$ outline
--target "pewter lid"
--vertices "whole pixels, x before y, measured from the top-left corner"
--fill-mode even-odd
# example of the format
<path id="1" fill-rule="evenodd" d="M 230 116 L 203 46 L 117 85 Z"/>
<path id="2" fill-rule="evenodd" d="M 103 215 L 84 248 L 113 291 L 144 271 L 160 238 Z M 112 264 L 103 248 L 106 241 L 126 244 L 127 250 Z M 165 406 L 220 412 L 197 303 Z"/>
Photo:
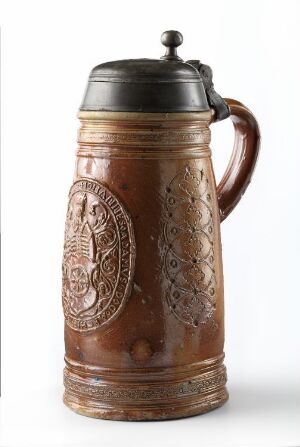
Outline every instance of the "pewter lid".
<path id="1" fill-rule="evenodd" d="M 199 70 L 201 65 L 199 61 L 190 61 L 184 62 L 177 54 L 177 47 L 181 45 L 184 37 L 177 31 L 165 31 L 161 37 L 161 42 L 166 48 L 165 55 L 158 59 L 134 59 L 106 62 L 95 67 L 91 72 L 82 104 L 79 110 L 88 111 L 116 111 L 139 112 L 196 112 L 209 110 L 209 103 L 206 92 L 206 87 Z"/>

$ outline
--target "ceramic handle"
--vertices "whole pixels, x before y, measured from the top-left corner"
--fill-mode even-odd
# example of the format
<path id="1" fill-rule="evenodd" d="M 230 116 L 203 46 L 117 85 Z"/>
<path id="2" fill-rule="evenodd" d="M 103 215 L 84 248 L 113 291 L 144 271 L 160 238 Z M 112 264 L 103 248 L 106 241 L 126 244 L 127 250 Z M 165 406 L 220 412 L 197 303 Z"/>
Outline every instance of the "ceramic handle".
<path id="1" fill-rule="evenodd" d="M 241 103 L 232 99 L 225 99 L 230 111 L 230 117 L 234 127 L 235 133 L 235 138 L 233 151 L 228 166 L 217 188 L 217 194 L 220 212 L 220 218 L 221 222 L 225 220 L 238 203 L 249 185 L 257 160 L 260 144 L 260 134 L 258 124 L 252 113 Z"/>

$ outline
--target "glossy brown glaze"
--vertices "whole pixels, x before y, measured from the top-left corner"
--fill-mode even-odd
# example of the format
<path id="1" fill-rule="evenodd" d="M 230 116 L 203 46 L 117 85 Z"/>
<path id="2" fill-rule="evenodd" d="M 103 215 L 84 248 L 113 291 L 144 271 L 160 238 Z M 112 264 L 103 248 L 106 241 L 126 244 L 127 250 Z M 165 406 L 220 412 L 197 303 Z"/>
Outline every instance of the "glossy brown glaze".
<path id="1" fill-rule="evenodd" d="M 81 122 L 74 183 L 70 191 L 65 237 L 63 272 L 63 302 L 65 317 L 66 366 L 65 371 L 65 403 L 74 410 L 85 415 L 108 419 L 141 420 L 166 419 L 202 413 L 222 405 L 228 398 L 226 387 L 226 372 L 223 362 L 224 331 L 223 280 L 220 237 L 220 222 L 217 192 L 209 149 L 211 112 L 161 114 L 153 113 L 79 112 Z"/>
<path id="2" fill-rule="evenodd" d="M 221 223 L 228 216 L 238 203 L 243 195 L 249 184 L 255 167 L 259 151 L 260 143 L 260 134 L 258 124 L 255 118 L 248 108 L 238 101 L 231 99 L 225 99 L 230 109 L 230 118 L 233 122 L 235 133 L 235 138 L 233 152 L 227 168 L 217 188 L 217 194 L 220 211 Z"/>

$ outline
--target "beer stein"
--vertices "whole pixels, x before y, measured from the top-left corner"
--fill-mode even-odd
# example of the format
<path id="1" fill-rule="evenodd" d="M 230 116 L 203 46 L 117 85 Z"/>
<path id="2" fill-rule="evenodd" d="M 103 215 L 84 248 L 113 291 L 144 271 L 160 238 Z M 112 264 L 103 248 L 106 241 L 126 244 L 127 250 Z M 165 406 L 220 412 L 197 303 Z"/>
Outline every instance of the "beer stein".
<path id="1" fill-rule="evenodd" d="M 162 420 L 199 414 L 222 406 L 228 398 L 223 348 L 224 338 L 223 281 L 220 234 L 220 224 L 237 204 L 250 182 L 258 154 L 260 137 L 257 123 L 252 113 L 239 101 L 223 98 L 214 90 L 211 68 L 198 60 L 183 61 L 177 54 L 177 48 L 182 42 L 182 35 L 176 31 L 165 31 L 161 39 L 166 54 L 159 59 L 119 60 L 98 65 L 91 72 L 79 114 L 80 124 L 74 181 L 70 189 L 65 231 L 62 298 L 65 321 L 65 340 L 64 403 L 79 414 L 100 418 L 120 420 Z M 210 138 L 210 124 L 228 117 L 233 121 L 235 136 L 233 152 L 224 176 L 217 187 L 211 161 Z"/>

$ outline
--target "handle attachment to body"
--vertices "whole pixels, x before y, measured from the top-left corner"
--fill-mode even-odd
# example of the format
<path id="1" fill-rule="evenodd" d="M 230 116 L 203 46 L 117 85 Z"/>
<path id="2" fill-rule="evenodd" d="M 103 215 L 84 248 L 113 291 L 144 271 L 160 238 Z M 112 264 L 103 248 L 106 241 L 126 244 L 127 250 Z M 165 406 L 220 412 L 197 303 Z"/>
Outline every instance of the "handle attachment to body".
<path id="1" fill-rule="evenodd" d="M 213 74 L 211 68 L 207 65 L 203 64 L 198 60 L 189 60 L 187 62 L 198 70 L 203 83 L 209 105 L 214 110 L 212 122 L 223 120 L 230 116 L 235 132 L 235 138 L 233 151 L 227 168 L 217 188 L 217 196 L 219 205 L 221 222 L 225 220 L 237 204 L 246 190 L 250 182 L 256 163 L 260 145 L 260 134 L 258 124 L 252 113 L 241 103 L 232 99 L 224 99 L 215 91 L 213 81 Z"/>
<path id="2" fill-rule="evenodd" d="M 260 134 L 258 124 L 253 114 L 241 103 L 232 99 L 225 99 L 230 111 L 230 117 L 234 127 L 235 133 L 235 137 L 233 151 L 227 168 L 217 188 L 217 196 L 219 205 L 221 222 L 225 220 L 238 203 L 249 185 L 256 163 L 259 151 L 260 143 Z"/>

